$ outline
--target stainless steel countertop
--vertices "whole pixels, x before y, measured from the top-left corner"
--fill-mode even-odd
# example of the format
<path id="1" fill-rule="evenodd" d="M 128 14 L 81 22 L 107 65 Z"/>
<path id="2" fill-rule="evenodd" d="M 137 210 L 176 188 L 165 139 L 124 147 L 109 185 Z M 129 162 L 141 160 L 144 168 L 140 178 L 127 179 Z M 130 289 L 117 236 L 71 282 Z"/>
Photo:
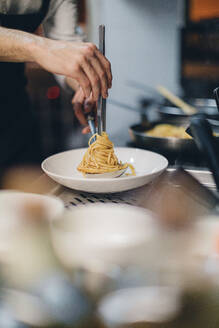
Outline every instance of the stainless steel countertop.
<path id="1" fill-rule="evenodd" d="M 216 190 L 216 186 L 213 179 L 211 172 L 206 170 L 201 170 L 191 169 L 193 170 L 188 169 L 186 171 L 193 175 L 195 178 L 205 186 L 213 190 Z M 172 169 L 168 169 L 168 171 L 173 171 L 174 169 L 170 168 Z"/>
<path id="2" fill-rule="evenodd" d="M 150 191 L 150 184 L 136 189 L 124 192 L 113 194 L 93 194 L 72 190 L 54 183 L 52 183 L 50 188 L 46 194 L 55 195 L 61 199 L 62 199 L 67 209 L 70 210 L 74 208 L 79 205 L 83 205 L 93 203 L 107 203 L 126 204 L 138 206 L 142 206 L 142 204 L 145 198 Z M 186 170 L 191 174 L 199 181 L 205 186 L 212 190 L 216 190 L 216 188 L 211 174 L 209 171 L 197 170 Z M 174 171 L 172 168 L 167 171 Z"/>

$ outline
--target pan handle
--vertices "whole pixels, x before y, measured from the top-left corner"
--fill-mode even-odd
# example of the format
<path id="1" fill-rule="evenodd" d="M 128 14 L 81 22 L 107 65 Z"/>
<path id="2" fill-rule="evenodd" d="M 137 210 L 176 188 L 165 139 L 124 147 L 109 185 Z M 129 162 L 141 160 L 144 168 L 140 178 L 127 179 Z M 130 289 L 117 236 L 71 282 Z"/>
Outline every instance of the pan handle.
<path id="1" fill-rule="evenodd" d="M 205 157 L 207 161 L 209 168 L 212 172 L 217 189 L 219 192 L 219 161 L 217 147 L 214 136 L 213 135 L 212 129 L 209 123 L 204 117 L 200 116 L 195 116 L 191 118 L 190 123 L 190 131 L 194 139 L 197 146 L 202 153 Z"/>
<path id="2" fill-rule="evenodd" d="M 215 90 L 213 91 L 217 106 L 218 112 L 219 110 L 219 87 L 215 88 L 217 89 L 213 89 Z"/>

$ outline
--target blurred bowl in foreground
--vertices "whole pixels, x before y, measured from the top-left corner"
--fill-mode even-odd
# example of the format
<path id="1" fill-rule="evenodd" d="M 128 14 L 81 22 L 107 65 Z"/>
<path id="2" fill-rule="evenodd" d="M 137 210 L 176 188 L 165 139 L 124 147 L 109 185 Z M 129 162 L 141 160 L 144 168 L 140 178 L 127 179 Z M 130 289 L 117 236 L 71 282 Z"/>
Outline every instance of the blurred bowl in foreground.
<path id="1" fill-rule="evenodd" d="M 34 219 L 41 217 L 41 218 L 49 221 L 61 216 L 64 211 L 64 205 L 62 201 L 55 197 L 41 195 L 7 190 L 2 190 L 0 193 L 0 257 L 4 255 L 11 243 L 11 241 L 15 238 L 17 230 L 22 227 L 25 222 L 25 220 Z"/>
<path id="2" fill-rule="evenodd" d="M 99 314 L 102 320 L 106 325 L 108 327 L 135 327 L 135 324 L 143 324 L 138 327 L 154 327 L 153 324 L 157 327 L 164 327 L 163 325 L 175 317 L 179 311 L 180 305 L 180 289 L 169 287 L 149 286 L 151 287 L 130 288 L 119 290 L 107 295 L 100 303 L 99 308 Z"/>
<path id="3" fill-rule="evenodd" d="M 52 233 L 54 246 L 62 262 L 69 267 L 83 267 L 81 268 L 97 271 L 101 271 L 112 265 L 126 265 L 133 261 L 137 262 L 145 259 L 145 248 L 152 240 L 156 230 L 156 221 L 152 212 L 136 207 L 128 205 L 102 204 L 93 204 L 85 206 L 80 206 L 74 209 L 59 220 L 52 221 Z"/>
<path id="4" fill-rule="evenodd" d="M 21 192 L 8 190 L 2 190 L 0 193 L 0 214 L 1 218 L 3 214 L 15 216 L 18 218 L 23 218 L 25 215 L 25 210 L 28 209 L 28 205 L 34 208 L 39 207 L 43 209 L 43 214 L 46 219 L 50 220 L 54 219 L 62 214 L 64 210 L 64 205 L 62 201 L 58 198 L 53 196 L 40 195 L 38 194 Z M 0 223 L 1 225 L 1 220 Z"/>

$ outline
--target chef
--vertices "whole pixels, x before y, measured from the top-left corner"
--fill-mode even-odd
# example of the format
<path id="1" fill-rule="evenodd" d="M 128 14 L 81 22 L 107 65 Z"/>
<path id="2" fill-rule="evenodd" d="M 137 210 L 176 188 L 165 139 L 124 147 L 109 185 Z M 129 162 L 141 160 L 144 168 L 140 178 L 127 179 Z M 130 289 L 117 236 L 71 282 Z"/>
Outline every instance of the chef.
<path id="1" fill-rule="evenodd" d="M 83 104 L 87 104 L 86 110 L 89 111 L 89 104 L 95 104 L 100 94 L 106 99 L 108 95 L 108 90 L 111 86 L 112 80 L 111 70 L 109 61 L 101 54 L 94 44 L 82 42 L 75 34 L 76 26 L 76 9 L 75 0 L 0 0 L 0 111 L 1 115 L 0 122 L 0 169 L 13 165 L 37 161 L 38 145 L 37 127 L 35 125 L 35 120 L 30 108 L 28 97 L 25 88 L 27 82 L 24 72 L 24 62 L 31 62 L 36 63 L 46 70 L 64 79 L 73 88 L 77 88 L 73 101 L 75 107 L 76 115 L 82 124 L 86 125 L 86 120 L 82 110 Z M 42 23 L 45 36 L 39 36 L 34 33 Z M 88 132 L 86 127 L 83 132 Z"/>

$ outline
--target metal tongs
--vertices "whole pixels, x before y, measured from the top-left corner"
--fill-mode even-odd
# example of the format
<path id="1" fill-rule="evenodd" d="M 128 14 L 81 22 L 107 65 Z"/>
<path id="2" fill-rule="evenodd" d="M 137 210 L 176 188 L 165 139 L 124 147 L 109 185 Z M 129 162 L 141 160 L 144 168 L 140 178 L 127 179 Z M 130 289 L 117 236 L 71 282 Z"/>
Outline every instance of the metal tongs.
<path id="1" fill-rule="evenodd" d="M 106 131 L 106 99 L 105 99 L 100 95 L 99 99 L 98 99 L 97 118 L 98 124 L 97 131 L 99 135 Z M 105 27 L 104 25 L 100 25 L 99 28 L 99 50 L 105 57 Z M 91 130 L 92 135 L 96 133 L 96 130 L 95 121 L 94 117 L 90 114 L 89 116 L 88 114 L 88 123 Z"/>
<path id="2" fill-rule="evenodd" d="M 98 134 L 101 135 L 101 133 L 106 131 L 106 99 L 105 99 L 101 96 L 100 95 L 98 102 L 97 116 L 98 120 Z M 99 28 L 99 49 L 101 53 L 105 56 L 105 27 L 104 25 L 100 25 Z"/>

